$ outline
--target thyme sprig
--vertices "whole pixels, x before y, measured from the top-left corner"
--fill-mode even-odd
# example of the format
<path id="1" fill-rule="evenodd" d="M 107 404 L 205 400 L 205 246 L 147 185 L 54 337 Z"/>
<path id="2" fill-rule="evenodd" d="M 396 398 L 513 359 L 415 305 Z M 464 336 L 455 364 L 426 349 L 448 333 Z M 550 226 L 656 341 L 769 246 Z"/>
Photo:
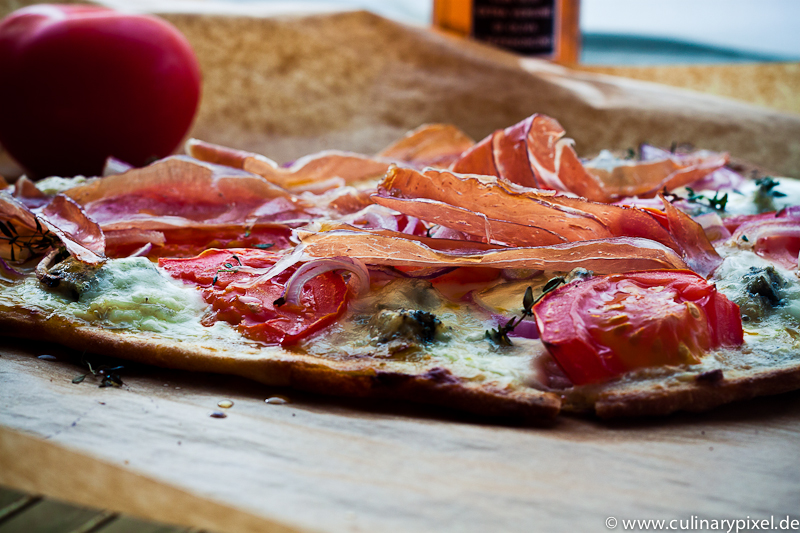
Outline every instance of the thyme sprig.
<path id="1" fill-rule="evenodd" d="M 709 198 L 704 195 L 695 193 L 693 189 L 685 187 L 689 194 L 686 199 L 689 202 L 702 204 L 706 201 L 708 206 L 717 211 L 725 211 L 728 199 L 728 194 L 726 193 L 720 197 L 718 191 L 716 191 L 713 198 Z"/>
<path id="2" fill-rule="evenodd" d="M 547 294 L 556 289 L 566 281 L 564 277 L 557 276 L 549 280 L 544 286 L 540 295 L 534 299 L 533 294 L 533 290 L 531 286 L 527 287 L 523 300 L 523 308 L 521 316 L 517 317 L 513 317 L 505 324 L 497 329 L 493 329 L 485 331 L 485 338 L 498 345 L 503 346 L 511 346 L 513 344 L 508 335 L 521 322 L 526 318 L 533 315 L 532 307 L 537 303 Z"/>
<path id="3" fill-rule="evenodd" d="M 35 219 L 36 225 L 36 229 L 33 234 L 24 236 L 20 235 L 15 225 L 9 220 L 4 222 L 0 220 L 0 241 L 6 241 L 10 247 L 11 260 L 16 261 L 19 254 L 26 250 L 30 256 L 40 255 L 52 248 L 60 243 L 59 239 L 52 233 L 42 227 L 38 219 Z"/>
<path id="4" fill-rule="evenodd" d="M 84 381 L 87 376 L 91 374 L 96 377 L 100 377 L 101 381 L 98 387 L 120 387 L 124 384 L 120 376 L 119 372 L 125 368 L 121 366 L 100 365 L 95 369 L 90 362 L 85 357 L 81 360 L 88 368 L 90 372 L 83 374 L 79 374 L 72 379 L 72 383 L 78 384 Z"/>

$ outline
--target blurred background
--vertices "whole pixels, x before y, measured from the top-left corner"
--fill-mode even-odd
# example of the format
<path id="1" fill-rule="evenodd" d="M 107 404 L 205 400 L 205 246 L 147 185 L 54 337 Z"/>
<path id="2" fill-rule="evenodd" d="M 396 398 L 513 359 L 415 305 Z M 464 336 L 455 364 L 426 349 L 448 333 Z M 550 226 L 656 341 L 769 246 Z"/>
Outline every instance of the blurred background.
<path id="1" fill-rule="evenodd" d="M 583 49 L 580 60 L 583 65 L 645 65 L 800 61 L 800 31 L 796 28 L 800 18 L 800 0 L 582 0 L 580 8 L 580 27 L 583 34 Z M 417 25 L 430 25 L 432 18 L 433 0 L 301 0 L 283 4 L 324 9 L 331 6 L 368 9 L 388 18 Z M 237 0 L 237 3 L 261 2 L 265 0 Z"/>

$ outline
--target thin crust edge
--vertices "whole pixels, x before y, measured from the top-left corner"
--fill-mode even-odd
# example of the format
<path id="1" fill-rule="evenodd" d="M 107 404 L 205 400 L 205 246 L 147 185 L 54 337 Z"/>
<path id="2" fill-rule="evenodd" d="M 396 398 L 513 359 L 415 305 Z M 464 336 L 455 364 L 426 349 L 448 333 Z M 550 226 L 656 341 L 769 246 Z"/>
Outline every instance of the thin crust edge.
<path id="1" fill-rule="evenodd" d="M 292 352 L 276 347 L 265 346 L 246 354 L 232 346 L 225 350 L 190 341 L 175 341 L 147 333 L 110 331 L 55 315 L 48 316 L 38 310 L 21 307 L 0 306 L 0 335 L 54 342 L 73 349 L 108 355 L 145 364 L 174 369 L 237 375 L 269 385 L 286 386 L 309 392 L 348 397 L 396 399 L 443 406 L 487 417 L 510 418 L 532 422 L 553 420 L 560 411 L 561 402 L 558 395 L 533 389 L 510 391 L 480 384 L 465 382 L 445 369 L 435 368 L 419 374 L 409 374 L 376 369 L 364 364 L 328 360 Z"/>

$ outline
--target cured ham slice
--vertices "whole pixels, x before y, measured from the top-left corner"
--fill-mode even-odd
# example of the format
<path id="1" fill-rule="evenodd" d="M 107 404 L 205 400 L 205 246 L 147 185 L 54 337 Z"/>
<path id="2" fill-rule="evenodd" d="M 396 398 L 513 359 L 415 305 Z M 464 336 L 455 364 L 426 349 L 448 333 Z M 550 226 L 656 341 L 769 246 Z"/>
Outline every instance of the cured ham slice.
<path id="1" fill-rule="evenodd" d="M 223 225 L 205 225 L 190 227 L 178 227 L 150 224 L 148 229 L 139 228 L 131 229 L 111 229 L 105 231 L 108 257 L 124 257 L 133 253 L 144 245 L 151 244 L 145 255 L 151 258 L 162 257 L 191 257 L 207 249 L 251 248 L 275 251 L 290 247 L 291 229 L 283 224 L 255 224 L 249 227 L 235 224 Z"/>
<path id="2" fill-rule="evenodd" d="M 105 237 L 99 224 L 90 218 L 76 202 L 67 196 L 59 194 L 36 214 L 37 216 L 50 231 L 57 235 L 70 254 L 80 261 L 89 264 L 96 264 L 104 261 L 105 243 Z"/>
<path id="3" fill-rule="evenodd" d="M 665 246 L 650 240 L 637 238 L 618 238 L 577 242 L 551 246 L 516 248 L 501 248 L 479 251 L 472 249 L 435 249 L 429 245 L 431 240 L 401 238 L 385 232 L 381 233 L 337 229 L 317 233 L 297 232 L 304 246 L 303 253 L 311 257 L 336 257 L 344 255 L 348 257 L 358 259 L 367 264 L 422 267 L 438 266 L 510 268 L 521 268 L 554 271 L 568 271 L 580 266 L 600 274 L 652 269 L 679 269 L 687 267 L 677 254 Z"/>
<path id="4" fill-rule="evenodd" d="M 518 187 L 499 179 L 470 175 L 463 176 L 446 171 L 429 170 L 422 173 L 413 170 L 394 167 L 390 170 L 373 198 L 375 202 L 413 216 L 473 235 L 486 237 L 486 241 L 519 246 L 535 246 L 624 236 L 649 238 L 676 250 L 680 249 L 668 232 L 650 213 L 637 209 L 589 202 L 582 199 L 563 196 L 554 192 Z"/>
<path id="5" fill-rule="evenodd" d="M 572 146 L 572 140 L 565 137 L 566 131 L 556 120 L 544 115 L 536 114 L 508 128 L 496 131 L 463 154 L 449 169 L 459 173 L 493 175 L 524 186 L 570 192 L 597 202 L 611 202 L 630 196 L 652 197 L 665 188 L 670 189 L 697 181 L 725 165 L 728 160 L 727 154 L 703 152 L 682 156 L 669 156 L 647 161 L 629 161 L 606 157 L 599 158 L 583 165 Z"/>
<path id="6" fill-rule="evenodd" d="M 35 212 L 5 192 L 0 192 L 0 222 L 2 222 L 0 240 L 0 258 L 14 260 L 25 260 L 35 256 L 44 254 L 60 242 L 71 254 L 84 263 L 95 264 L 102 262 L 105 245 L 104 235 L 98 224 L 89 218 L 80 206 L 65 196 L 58 195 L 45 207 Z"/>
<path id="7" fill-rule="evenodd" d="M 699 180 L 685 183 L 684 185 L 691 184 L 694 189 L 699 190 L 730 190 L 739 188 L 747 181 L 741 174 L 725 166 L 723 166 L 707 174 Z M 676 153 L 647 144 L 642 144 L 639 148 L 639 156 L 641 161 L 646 162 L 654 162 L 669 159 L 690 165 L 702 154 L 712 155 L 712 152 L 705 151 L 689 153 Z"/>
<path id="8" fill-rule="evenodd" d="M 592 200 L 607 201 L 608 197 L 599 182 L 584 169 L 571 146 L 572 141 L 564 137 L 566 132 L 556 120 L 542 114 L 535 114 L 508 128 L 496 131 L 465 152 L 460 159 L 451 165 L 450 169 L 456 173 L 490 175 L 503 178 L 510 182 L 529 187 L 572 192 Z"/>
<path id="9" fill-rule="evenodd" d="M 706 278 L 708 278 L 723 261 L 712 245 L 702 226 L 686 214 L 682 212 L 661 196 L 668 225 L 669 231 L 680 244 L 683 251 L 683 258 L 692 270 Z"/>
<path id="10" fill-rule="evenodd" d="M 800 210 L 789 208 L 776 213 L 768 213 L 752 216 L 747 220 L 741 222 L 733 233 L 730 241 L 741 248 L 751 249 L 757 254 L 773 261 L 788 269 L 796 269 L 798 265 L 798 256 L 800 252 Z"/>
<path id="11" fill-rule="evenodd" d="M 285 222 L 293 220 L 309 220 L 314 210 L 309 204 L 261 177 L 244 171 L 202 162 L 184 156 L 178 156 L 161 160 L 146 167 L 95 180 L 66 191 L 69 196 L 84 207 L 88 214 L 105 227 L 156 220 L 176 225 L 272 222 Z"/>
<path id="12" fill-rule="evenodd" d="M 263 177 L 270 182 L 293 192 L 309 191 L 317 193 L 365 180 L 377 178 L 385 173 L 391 163 L 366 156 L 349 152 L 337 151 L 326 151 L 304 157 L 296 161 L 287 167 L 282 167 L 272 160 L 261 155 L 204 142 L 196 139 L 190 139 L 186 145 L 187 153 L 199 160 L 240 169 Z"/>
<path id="13" fill-rule="evenodd" d="M 659 192 L 693 184 L 715 172 L 721 172 L 719 179 L 720 183 L 730 183 L 734 180 L 724 172 L 723 167 L 728 161 L 728 155 L 706 151 L 700 151 L 690 154 L 678 155 L 663 151 L 663 158 L 641 161 L 599 157 L 584 164 L 587 171 L 598 179 L 611 199 L 637 196 L 644 198 L 653 197 Z"/>
<path id="14" fill-rule="evenodd" d="M 426 227 L 418 218 L 397 213 L 392 210 L 376 204 L 372 204 L 360 211 L 338 219 L 342 222 L 358 227 L 369 229 L 385 229 L 413 235 L 426 235 Z"/>
<path id="15" fill-rule="evenodd" d="M 24 174 L 14 183 L 13 192 L 13 196 L 23 204 L 32 209 L 40 207 L 46 204 L 50 201 L 51 197 L 47 195 L 38 189 L 32 180 L 28 179 Z"/>
<path id="16" fill-rule="evenodd" d="M 378 153 L 377 157 L 389 160 L 401 161 L 417 168 L 431 167 L 442 168 L 447 168 L 460 157 L 462 153 L 474 146 L 474 141 L 456 127 L 448 124 L 433 124 L 423 126 L 410 132 L 404 137 Z"/>
<path id="17" fill-rule="evenodd" d="M 499 179 L 477 176 L 460 176 L 451 172 L 430 170 L 422 172 L 394 167 L 390 170 L 374 198 L 375 202 L 427 221 L 443 225 L 454 230 L 481 237 L 483 241 L 518 246 L 535 246 L 618 237 L 644 238 L 655 241 L 683 255 L 687 263 L 698 273 L 707 276 L 721 263 L 721 259 L 710 243 L 701 226 L 670 205 L 666 214 L 649 210 L 592 202 L 547 191 L 516 187 Z"/>

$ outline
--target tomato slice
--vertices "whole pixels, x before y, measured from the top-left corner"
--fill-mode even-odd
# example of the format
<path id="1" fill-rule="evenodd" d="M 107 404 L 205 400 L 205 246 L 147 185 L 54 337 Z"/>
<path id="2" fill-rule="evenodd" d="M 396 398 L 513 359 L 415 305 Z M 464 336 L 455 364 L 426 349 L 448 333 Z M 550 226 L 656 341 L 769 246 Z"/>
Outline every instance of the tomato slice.
<path id="1" fill-rule="evenodd" d="M 577 385 L 606 381 L 634 369 L 664 365 L 696 364 L 706 351 L 723 345 L 735 346 L 743 343 L 743 333 L 739 308 L 697 274 L 688 270 L 659 270 L 595 277 L 588 280 L 574 282 L 546 295 L 533 309 L 542 340 L 550 353 L 573 383 Z"/>
<path id="2" fill-rule="evenodd" d="M 212 306 L 213 314 L 204 322 L 209 324 L 221 320 L 233 325 L 246 337 L 270 344 L 290 345 L 332 323 L 342 314 L 346 306 L 347 286 L 341 275 L 335 272 L 327 272 L 313 278 L 306 283 L 300 297 L 300 305 L 293 306 L 286 304 L 276 307 L 274 303 L 282 294 L 287 281 L 297 268 L 292 267 L 270 280 L 253 282 L 281 257 L 269 251 L 254 249 L 237 249 L 221 250 L 215 249 L 206 251 L 194 258 L 178 259 L 160 259 L 158 264 L 174 277 L 197 285 L 201 288 L 204 299 Z"/>

